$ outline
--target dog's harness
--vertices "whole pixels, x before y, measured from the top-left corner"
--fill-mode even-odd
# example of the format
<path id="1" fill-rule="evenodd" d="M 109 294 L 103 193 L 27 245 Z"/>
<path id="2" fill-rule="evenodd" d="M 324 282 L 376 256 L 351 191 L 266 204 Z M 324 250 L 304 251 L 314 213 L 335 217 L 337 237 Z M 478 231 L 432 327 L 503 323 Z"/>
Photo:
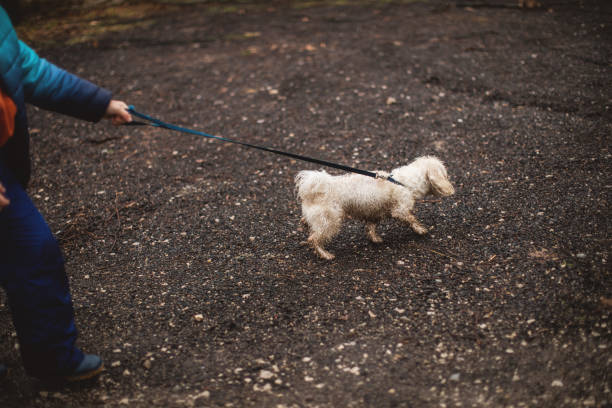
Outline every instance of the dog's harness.
<path id="1" fill-rule="evenodd" d="M 287 152 L 260 145 L 256 145 L 236 140 L 226 138 L 209 134 L 199 131 L 174 125 L 160 120 L 145 114 L 137 112 L 132 105 L 127 109 L 131 114 L 147 121 L 148 122 L 134 121 L 125 124 L 135 126 L 151 126 L 163 128 L 184 133 L 191 134 L 203 137 L 241 145 L 247 147 L 261 150 L 293 158 L 299 160 L 313 163 L 346 171 L 363 175 L 374 178 L 383 179 L 398 185 L 403 186 L 403 184 L 393 178 L 392 175 L 385 175 L 327 161 Z"/>

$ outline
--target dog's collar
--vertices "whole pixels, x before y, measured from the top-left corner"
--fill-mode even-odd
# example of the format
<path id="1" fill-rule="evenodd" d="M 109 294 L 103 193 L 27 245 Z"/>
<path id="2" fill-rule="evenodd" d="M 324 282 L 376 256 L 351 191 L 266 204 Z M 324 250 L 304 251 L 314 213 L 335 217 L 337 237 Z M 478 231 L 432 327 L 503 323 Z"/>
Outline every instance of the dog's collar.
<path id="1" fill-rule="evenodd" d="M 379 172 L 375 172 L 376 176 L 377 179 L 381 179 L 389 181 L 395 184 L 400 186 L 405 187 L 403 184 L 398 181 L 394 179 L 392 174 L 387 175 Z"/>

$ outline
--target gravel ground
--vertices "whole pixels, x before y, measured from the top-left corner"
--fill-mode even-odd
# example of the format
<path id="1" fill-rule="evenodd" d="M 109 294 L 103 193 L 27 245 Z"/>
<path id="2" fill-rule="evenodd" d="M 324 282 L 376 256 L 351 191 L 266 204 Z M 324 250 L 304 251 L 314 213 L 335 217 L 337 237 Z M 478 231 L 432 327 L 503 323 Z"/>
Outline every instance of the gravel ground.
<path id="1" fill-rule="evenodd" d="M 85 21 L 89 27 L 113 23 L 105 34 L 76 44 L 39 43 L 38 52 L 52 61 L 110 89 L 139 110 L 183 126 L 371 170 L 398 167 L 421 155 L 434 154 L 446 162 L 457 195 L 417 203 L 417 215 L 432 231 L 422 238 L 394 220 L 381 224 L 382 245 L 369 243 L 360 224 L 350 220 L 328 248 L 337 258 L 326 262 L 300 243 L 309 233 L 302 228 L 293 179 L 299 170 L 319 167 L 250 149 L 150 127 L 112 127 L 107 124 L 94 125 L 31 108 L 34 177 L 29 190 L 64 247 L 82 348 L 103 355 L 107 370 L 92 383 L 63 387 L 42 384 L 24 375 L 4 294 L 0 295 L 0 358 L 12 371 L 0 384 L 1 407 L 444 407 L 611 407 L 612 281 L 609 268 L 612 104 L 612 7 L 608 1 L 551 1 L 536 9 L 501 7 L 499 2 L 456 5 L 435 1 L 335 5 L 328 2 L 158 6 L 153 14 L 128 14 Z"/>

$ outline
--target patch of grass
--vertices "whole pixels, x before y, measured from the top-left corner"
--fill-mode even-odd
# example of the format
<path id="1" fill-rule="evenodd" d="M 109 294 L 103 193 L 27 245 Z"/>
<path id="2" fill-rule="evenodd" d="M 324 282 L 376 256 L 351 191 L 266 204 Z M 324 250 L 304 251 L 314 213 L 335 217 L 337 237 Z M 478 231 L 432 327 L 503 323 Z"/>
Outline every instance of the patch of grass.
<path id="1" fill-rule="evenodd" d="M 246 32 L 242 33 L 233 33 L 228 35 L 224 37 L 225 40 L 230 41 L 242 41 L 261 36 L 261 33 L 257 32 Z"/>
<path id="2" fill-rule="evenodd" d="M 293 2 L 292 7 L 298 9 L 303 9 L 315 7 L 332 6 L 377 6 L 391 4 L 405 4 L 421 2 L 427 2 L 427 0 L 310 0 L 306 1 L 297 1 Z"/>
<path id="3" fill-rule="evenodd" d="M 183 7 L 198 7 L 198 11 L 209 14 L 245 13 L 264 10 L 277 7 L 291 7 L 297 9 L 305 9 L 314 7 L 337 6 L 377 6 L 394 3 L 403 4 L 428 0 L 311 0 L 284 2 L 279 3 L 264 1 L 242 0 L 219 0 L 215 1 L 199 0 L 165 0 L 167 1 L 126 3 L 95 7 L 71 7 L 62 12 L 57 12 L 43 15 L 42 13 L 32 16 L 17 25 L 16 29 L 21 39 L 38 47 L 50 46 L 64 44 L 70 45 L 95 41 L 106 33 L 124 31 L 136 28 L 149 26 L 155 22 L 155 16 L 179 11 Z M 227 40 L 242 40 L 250 38 L 249 33 L 231 35 Z"/>
<path id="4" fill-rule="evenodd" d="M 78 10 L 74 10 L 63 15 L 47 16 L 35 16 L 23 21 L 15 27 L 21 39 L 28 43 L 33 44 L 39 47 L 61 44 L 73 45 L 85 42 L 94 41 L 109 32 L 116 32 L 149 26 L 155 22 L 154 16 L 179 9 L 175 7 L 153 4 L 130 5 Z"/>
<path id="5" fill-rule="evenodd" d="M 89 28 L 82 31 L 78 35 L 72 36 L 66 41 L 66 44 L 71 45 L 87 42 L 91 42 L 101 37 L 106 33 L 126 31 L 131 29 L 148 27 L 154 24 L 155 20 L 148 20 L 124 24 L 119 23 L 113 24 L 108 24 L 94 25 Z"/>

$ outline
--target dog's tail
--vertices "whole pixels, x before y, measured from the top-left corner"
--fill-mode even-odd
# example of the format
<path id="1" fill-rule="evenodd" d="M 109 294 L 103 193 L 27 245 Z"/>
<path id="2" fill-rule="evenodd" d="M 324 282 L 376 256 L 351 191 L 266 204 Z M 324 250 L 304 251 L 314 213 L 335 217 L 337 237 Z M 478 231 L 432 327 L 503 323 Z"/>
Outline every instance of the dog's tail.
<path id="1" fill-rule="evenodd" d="M 311 202 L 316 201 L 317 197 L 325 195 L 328 190 L 332 176 L 324 171 L 315 171 L 305 170 L 299 172 L 295 178 L 296 187 L 298 198 L 303 202 Z"/>

